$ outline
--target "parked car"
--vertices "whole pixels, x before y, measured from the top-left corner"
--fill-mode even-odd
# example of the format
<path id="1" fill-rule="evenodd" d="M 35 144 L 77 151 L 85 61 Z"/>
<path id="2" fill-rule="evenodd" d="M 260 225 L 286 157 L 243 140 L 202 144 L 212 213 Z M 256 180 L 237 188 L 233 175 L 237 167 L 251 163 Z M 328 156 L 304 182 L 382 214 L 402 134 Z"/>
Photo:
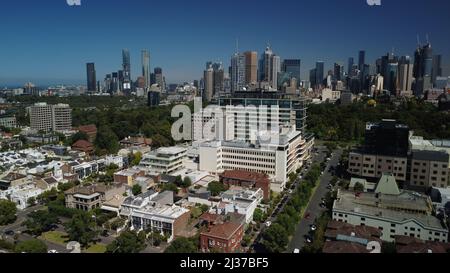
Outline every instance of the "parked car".
<path id="1" fill-rule="evenodd" d="M 311 236 L 307 235 L 305 237 L 305 242 L 309 244 L 313 243 L 313 238 Z"/>
<path id="2" fill-rule="evenodd" d="M 311 231 L 316 231 L 317 230 L 317 226 L 315 225 L 311 225 L 310 229 L 311 227 Z"/>
<path id="3" fill-rule="evenodd" d="M 51 254 L 56 254 L 59 252 L 55 250 L 49 250 L 48 253 Z"/>
<path id="4" fill-rule="evenodd" d="M 270 221 L 268 221 L 265 223 L 266 227 L 270 227 L 272 224 L 272 222 Z"/>
<path id="5" fill-rule="evenodd" d="M 10 236 L 14 236 L 15 234 L 15 232 L 11 230 L 8 230 L 4 232 L 5 235 Z"/>
<path id="6" fill-rule="evenodd" d="M 310 217 L 310 213 L 306 213 L 304 217 L 305 219 L 309 219 Z"/>
<path id="7" fill-rule="evenodd" d="M 298 248 L 294 249 L 293 253 L 295 254 L 299 254 L 300 253 L 300 249 L 296 249 Z"/>

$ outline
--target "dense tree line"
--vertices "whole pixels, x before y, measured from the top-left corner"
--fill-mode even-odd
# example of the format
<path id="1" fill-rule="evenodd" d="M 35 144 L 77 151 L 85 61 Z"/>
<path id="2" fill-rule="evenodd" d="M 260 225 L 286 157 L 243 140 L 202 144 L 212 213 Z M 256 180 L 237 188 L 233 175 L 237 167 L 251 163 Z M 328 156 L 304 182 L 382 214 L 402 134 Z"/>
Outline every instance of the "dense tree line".
<path id="1" fill-rule="evenodd" d="M 349 105 L 336 105 L 330 104 L 310 105 L 308 112 L 308 127 L 309 131 L 315 134 L 318 139 L 334 141 L 360 141 L 364 136 L 366 123 L 380 121 L 383 119 L 394 119 L 409 126 L 415 133 L 428 139 L 446 139 L 450 138 L 450 115 L 445 112 L 439 112 L 437 108 L 428 103 L 411 99 L 398 104 L 391 103 L 387 104 L 379 104 L 374 107 L 370 103 L 363 101 Z"/>
<path id="2" fill-rule="evenodd" d="M 302 212 L 309 202 L 314 188 L 317 184 L 321 173 L 321 167 L 316 163 L 307 174 L 293 195 L 291 200 L 287 204 L 281 213 L 277 217 L 274 223 L 268 229 L 263 232 L 262 237 L 263 238 L 262 243 L 263 247 L 270 253 L 280 253 L 285 251 L 289 241 L 289 236 L 292 236 L 295 232 L 297 225 L 301 218 L 300 212 Z"/>

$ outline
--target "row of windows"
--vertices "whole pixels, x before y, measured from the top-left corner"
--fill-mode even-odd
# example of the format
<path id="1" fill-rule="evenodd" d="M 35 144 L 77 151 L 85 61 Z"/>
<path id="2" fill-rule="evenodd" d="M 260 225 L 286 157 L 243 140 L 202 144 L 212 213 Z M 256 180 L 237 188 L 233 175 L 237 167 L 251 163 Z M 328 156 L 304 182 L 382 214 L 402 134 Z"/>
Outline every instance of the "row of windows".
<path id="1" fill-rule="evenodd" d="M 263 162 L 274 163 L 276 162 L 275 159 L 261 158 L 251 157 L 237 156 L 233 156 L 223 155 L 223 158 L 226 159 L 230 159 L 241 160 L 250 161 Z"/>
<path id="2" fill-rule="evenodd" d="M 241 170 L 250 172 L 254 172 L 255 170 L 255 168 L 237 168 L 233 165 L 223 165 L 223 169 L 228 170 Z M 273 176 L 275 175 L 275 172 L 273 171 L 264 171 L 264 173 L 268 174 L 270 177 L 270 175 Z"/>
<path id="3" fill-rule="evenodd" d="M 425 167 L 429 165 L 427 163 L 423 163 L 421 164 L 418 162 L 414 162 L 413 165 L 415 166 L 419 166 L 421 165 Z M 447 169 L 448 167 L 448 165 L 446 164 L 442 164 L 442 168 Z M 433 164 L 434 169 L 435 168 L 439 168 L 439 165 L 437 164 Z"/>
<path id="4" fill-rule="evenodd" d="M 275 167 L 272 165 L 260 164 L 256 164 L 245 162 L 239 162 L 235 161 L 223 160 L 223 164 L 227 164 L 243 166 L 250 166 L 259 168 L 272 169 Z"/>
<path id="5" fill-rule="evenodd" d="M 222 153 L 240 154 L 246 155 L 250 155 L 262 157 L 272 157 L 274 153 L 270 152 L 266 152 L 252 151 L 243 150 L 231 149 L 224 148 L 223 150 L 222 148 Z"/>

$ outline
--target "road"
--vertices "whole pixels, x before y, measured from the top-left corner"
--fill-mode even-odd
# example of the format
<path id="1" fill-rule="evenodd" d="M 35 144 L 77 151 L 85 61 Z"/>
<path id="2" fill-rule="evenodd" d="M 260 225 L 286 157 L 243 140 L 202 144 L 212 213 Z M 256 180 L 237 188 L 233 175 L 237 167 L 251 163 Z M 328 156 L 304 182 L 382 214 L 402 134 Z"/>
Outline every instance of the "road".
<path id="1" fill-rule="evenodd" d="M 297 229 L 293 238 L 288 246 L 288 252 L 291 253 L 296 249 L 301 250 L 305 245 L 305 236 L 310 234 L 311 225 L 313 225 L 316 219 L 320 217 L 322 213 L 326 211 L 326 208 L 321 208 L 320 205 L 323 199 L 329 191 L 328 187 L 333 177 L 329 171 L 331 166 L 336 167 L 338 164 L 343 151 L 339 150 L 334 152 L 332 158 L 328 163 L 323 175 L 322 175 L 320 179 L 320 183 L 315 193 L 312 197 L 308 206 L 305 212 L 310 214 L 310 217 L 308 219 L 302 218 L 300 222 L 297 227 Z"/>
<path id="2" fill-rule="evenodd" d="M 280 202 L 276 207 L 274 211 L 270 217 L 266 220 L 273 223 L 276 219 L 280 212 L 282 212 L 287 203 L 291 200 L 293 194 L 286 194 Z M 264 252 L 264 248 L 261 245 L 262 235 L 267 228 L 265 224 L 261 224 L 259 232 L 251 248 L 257 253 L 261 253 Z M 314 164 L 320 164 L 326 160 L 325 156 L 326 156 L 327 149 L 321 146 L 317 148 L 318 152 L 312 156 L 312 162 L 311 166 Z M 291 187 L 292 192 L 296 191 L 302 181 L 299 177 Z M 304 168 L 301 173 L 302 175 L 306 175 L 310 168 Z"/>

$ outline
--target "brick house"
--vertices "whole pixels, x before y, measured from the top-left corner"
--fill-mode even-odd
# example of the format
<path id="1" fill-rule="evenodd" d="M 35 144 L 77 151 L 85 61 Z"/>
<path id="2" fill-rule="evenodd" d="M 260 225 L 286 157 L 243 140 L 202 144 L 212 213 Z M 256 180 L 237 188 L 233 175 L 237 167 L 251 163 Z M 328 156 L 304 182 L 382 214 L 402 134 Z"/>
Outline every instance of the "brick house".
<path id="1" fill-rule="evenodd" d="M 240 251 L 241 247 L 241 241 L 243 240 L 244 232 L 244 224 L 242 220 L 236 221 L 232 221 L 232 220 L 224 222 L 218 219 L 217 216 L 206 213 L 200 218 L 207 222 L 207 228 L 200 235 L 200 248 L 202 252 L 206 252 L 217 251 L 225 253 L 236 253 Z"/>
<path id="2" fill-rule="evenodd" d="M 259 188 L 263 190 L 264 196 L 264 200 L 266 201 L 270 200 L 270 180 L 267 174 L 252 172 L 241 170 L 228 170 L 220 175 L 220 182 L 227 186 L 236 186 L 250 188 Z"/>

